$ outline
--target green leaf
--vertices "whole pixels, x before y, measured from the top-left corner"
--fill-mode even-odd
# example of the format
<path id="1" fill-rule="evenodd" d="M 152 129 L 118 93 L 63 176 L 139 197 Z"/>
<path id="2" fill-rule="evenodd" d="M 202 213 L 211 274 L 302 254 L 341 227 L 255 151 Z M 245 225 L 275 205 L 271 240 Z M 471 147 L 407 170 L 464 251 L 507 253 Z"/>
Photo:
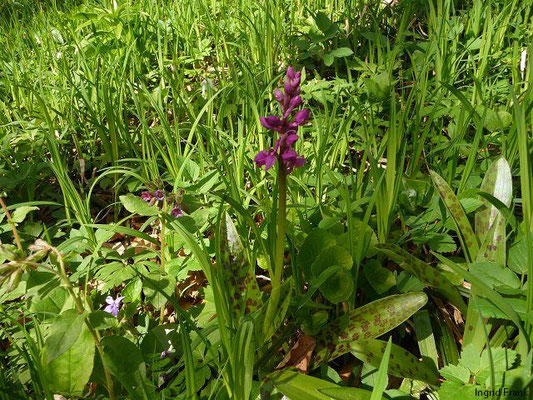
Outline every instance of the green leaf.
<path id="1" fill-rule="evenodd" d="M 437 269 L 430 266 L 412 255 L 397 245 L 391 244 L 380 244 L 376 246 L 378 250 L 386 254 L 395 261 L 405 270 L 419 279 L 426 285 L 433 288 L 463 313 L 466 314 L 466 305 L 456 287 L 441 273 Z"/>
<path id="2" fill-rule="evenodd" d="M 388 384 L 388 378 L 387 374 L 389 367 L 389 363 L 392 341 L 392 337 L 389 337 L 388 343 L 386 345 L 377 374 L 375 384 L 371 396 L 371 400 L 381 400 L 384 392 Z"/>
<path id="3" fill-rule="evenodd" d="M 455 399 L 466 400 L 479 400 L 480 396 L 476 394 L 476 390 L 480 390 L 480 387 L 475 385 L 455 382 L 449 381 L 445 381 L 442 385 L 438 393 L 441 400 L 451 400 Z"/>
<path id="4" fill-rule="evenodd" d="M 52 325 L 51 332 L 47 338 L 45 344 L 47 356 L 47 364 L 70 349 L 78 339 L 81 332 L 85 316 L 84 314 L 79 314 L 76 309 L 70 309 L 63 312 L 56 317 Z"/>
<path id="5" fill-rule="evenodd" d="M 480 199 L 483 203 L 483 208 L 476 213 L 475 220 L 476 233 L 478 238 L 481 243 L 488 243 L 483 247 L 488 247 L 492 251 L 485 256 L 485 252 L 481 251 L 477 261 L 482 261 L 486 259 L 505 265 L 505 221 L 504 217 L 500 211 L 484 197 L 480 196 Z M 512 200 L 512 176 L 510 167 L 505 158 L 501 157 L 493 162 L 489 167 L 486 173 L 481 186 L 480 191 L 488 194 L 500 201 L 509 208 Z M 492 253 L 492 257 L 487 256 Z M 488 231 L 492 231 L 490 235 Z M 496 245 L 496 249 L 492 248 Z M 496 227 L 492 228 L 494 224 Z"/>
<path id="6" fill-rule="evenodd" d="M 158 209 L 154 206 L 143 200 L 140 197 L 130 193 L 129 194 L 120 196 L 120 200 L 124 207 L 127 211 L 134 214 L 138 214 L 142 216 L 153 216 L 158 214 Z"/>
<path id="7" fill-rule="evenodd" d="M 337 399 L 341 400 L 347 398 L 355 400 L 370 400 L 371 392 L 362 389 L 348 388 L 343 388 L 330 382 L 294 371 L 289 370 L 275 371 L 267 377 L 268 381 L 272 383 L 280 392 L 291 400 L 326 400 Z M 352 397 L 345 397 L 349 395 Z"/>
<path id="8" fill-rule="evenodd" d="M 39 210 L 39 208 L 34 206 L 22 206 L 15 209 L 11 216 L 11 221 L 15 223 L 19 223 L 23 222 L 29 212 L 36 210 Z"/>
<path id="9" fill-rule="evenodd" d="M 348 299 L 352 293 L 354 288 L 354 284 L 353 279 L 350 273 L 343 268 L 343 269 L 338 270 L 323 283 L 320 287 L 320 291 L 325 298 L 329 301 L 335 304 L 342 302 Z"/>
<path id="10" fill-rule="evenodd" d="M 122 296 L 125 296 L 124 301 L 127 302 L 133 302 L 139 299 L 141 294 L 142 288 L 142 281 L 137 277 L 129 281 L 126 285 L 122 291 Z"/>
<path id="11" fill-rule="evenodd" d="M 338 246 L 334 245 L 323 248 L 316 259 L 311 266 L 311 270 L 312 276 L 317 277 L 324 271 L 328 268 L 336 265 L 344 267 L 347 270 L 351 269 L 353 264 L 353 260 L 349 252 L 345 248 Z"/>
<path id="12" fill-rule="evenodd" d="M 331 53 L 327 53 L 322 56 L 322 60 L 323 60 L 325 66 L 330 66 L 332 65 L 334 61 L 334 57 Z"/>
<path id="13" fill-rule="evenodd" d="M 318 256 L 323 249 L 336 244 L 335 236 L 321 229 L 317 228 L 308 234 L 301 247 L 300 248 L 297 258 L 297 263 L 308 278 L 312 278 L 311 271 L 311 266 L 315 261 Z"/>
<path id="14" fill-rule="evenodd" d="M 121 336 L 107 336 L 102 339 L 101 343 L 103 347 L 103 358 L 104 364 L 109 370 L 124 386 L 133 398 L 143 398 L 138 394 L 141 392 L 147 392 L 148 384 L 146 377 L 146 367 L 140 351 L 138 347 L 126 338 Z"/>
<path id="15" fill-rule="evenodd" d="M 517 289 L 521 287 L 521 282 L 514 272 L 507 268 L 495 263 L 485 262 L 478 262 L 470 264 L 470 272 L 482 280 L 490 287 L 496 290 L 499 288 L 506 288 Z"/>
<path id="16" fill-rule="evenodd" d="M 389 269 L 382 267 L 380 262 L 375 259 L 371 259 L 364 265 L 363 272 L 366 278 L 370 284 L 379 295 L 385 292 L 396 285 L 396 279 L 393 273 Z"/>
<path id="17" fill-rule="evenodd" d="M 226 212 L 220 222 L 220 250 L 222 270 L 225 284 L 229 293 L 231 309 L 236 318 L 254 311 L 261 305 L 261 296 L 255 276 L 255 271 L 252 267 L 245 253 L 244 248 L 236 228 L 229 214 Z"/>
<path id="18" fill-rule="evenodd" d="M 105 311 L 101 310 L 96 310 L 89 314 L 88 318 L 91 325 L 95 330 L 100 330 L 118 327 L 118 319 L 111 314 Z"/>
<path id="19" fill-rule="evenodd" d="M 443 202 L 450 213 L 456 225 L 458 234 L 462 236 L 462 241 L 466 246 L 465 251 L 469 252 L 470 256 L 473 261 L 476 258 L 479 251 L 479 244 L 468 219 L 459 201 L 445 180 L 433 171 L 429 171 L 434 184 Z"/>
<path id="20" fill-rule="evenodd" d="M 528 249 L 526 240 L 524 238 L 516 242 L 512 245 L 509 250 L 508 265 L 510 269 L 517 273 L 522 274 L 528 274 L 527 255 Z"/>
<path id="21" fill-rule="evenodd" d="M 360 339 L 372 339 L 380 336 L 401 324 L 428 302 L 425 293 L 410 293 L 400 295 L 393 295 L 372 302 L 343 315 L 322 329 L 317 335 L 315 366 L 340 356 L 350 351 L 350 342 L 354 342 Z"/>
<path id="22" fill-rule="evenodd" d="M 435 385 L 439 385 L 439 377 L 435 366 L 426 361 L 417 359 L 414 355 L 396 344 L 392 344 L 390 351 L 390 356 L 388 373 L 398 377 L 418 380 Z M 373 366 L 379 369 L 388 343 L 375 339 L 360 340 L 350 343 L 350 352 L 360 360 Z"/>
<path id="23" fill-rule="evenodd" d="M 471 373 L 470 373 L 469 369 L 463 366 L 458 365 L 458 366 L 450 364 L 444 367 L 440 370 L 441 375 L 446 379 L 450 380 L 450 381 L 464 384 L 469 382 Z"/>
<path id="24" fill-rule="evenodd" d="M 339 58 L 351 56 L 353 53 L 353 52 L 350 48 L 346 47 L 341 47 L 331 51 L 329 54 L 335 57 Z"/>
<path id="25" fill-rule="evenodd" d="M 80 397 L 92 373 L 95 351 L 95 345 L 93 337 L 85 324 L 84 324 L 77 340 L 68 350 L 50 362 L 43 371 L 50 385 L 50 389 L 55 393 L 60 393 L 69 396 Z M 48 357 L 45 347 L 44 356 L 45 361 Z"/>

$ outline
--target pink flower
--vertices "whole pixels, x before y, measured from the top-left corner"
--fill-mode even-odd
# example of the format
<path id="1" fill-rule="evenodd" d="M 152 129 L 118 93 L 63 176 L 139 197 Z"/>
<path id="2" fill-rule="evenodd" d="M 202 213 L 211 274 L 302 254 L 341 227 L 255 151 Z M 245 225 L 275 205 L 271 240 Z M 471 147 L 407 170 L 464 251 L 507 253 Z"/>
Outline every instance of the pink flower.
<path id="1" fill-rule="evenodd" d="M 146 191 L 143 191 L 140 196 L 142 200 L 149 202 L 153 197 L 153 196 L 150 192 Z"/>

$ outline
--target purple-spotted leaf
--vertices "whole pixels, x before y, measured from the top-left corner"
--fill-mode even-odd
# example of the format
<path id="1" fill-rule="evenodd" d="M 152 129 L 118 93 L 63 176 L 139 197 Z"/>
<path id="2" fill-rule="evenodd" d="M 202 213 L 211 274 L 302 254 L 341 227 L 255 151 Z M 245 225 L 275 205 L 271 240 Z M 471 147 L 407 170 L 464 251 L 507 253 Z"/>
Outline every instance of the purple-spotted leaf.
<path id="1" fill-rule="evenodd" d="M 469 253 L 472 260 L 476 258 L 479 251 L 479 243 L 465 212 L 455 194 L 443 178 L 434 171 L 430 171 L 431 178 L 443 202 L 450 213 L 456 225 L 457 232 L 462 238 L 463 243 L 466 247 L 465 251 Z"/>
<path id="2" fill-rule="evenodd" d="M 230 216 L 226 213 L 224 218 L 221 222 L 221 229 L 220 248 L 224 278 L 228 288 L 233 315 L 238 319 L 238 317 L 256 310 L 260 305 L 260 292 L 255 278 L 255 274 L 246 256 L 241 240 Z"/>
<path id="3" fill-rule="evenodd" d="M 392 344 L 389 361 L 388 373 L 395 376 L 413 379 L 425 382 L 429 384 L 439 385 L 439 376 L 436 367 L 431 363 L 425 360 L 419 360 L 412 354 L 398 345 Z M 375 367 L 379 368 L 387 343 L 376 339 L 371 339 L 367 340 L 360 340 L 350 343 L 350 350 L 353 355 L 362 361 Z"/>
<path id="4" fill-rule="evenodd" d="M 475 221 L 476 234 L 482 247 L 476 261 L 493 261 L 505 266 L 505 256 L 506 252 L 505 239 L 505 218 L 499 210 L 486 199 L 480 196 L 483 206 L 476 214 Z M 482 182 L 480 190 L 489 194 L 500 201 L 508 207 L 510 206 L 512 199 L 512 175 L 509 165 L 506 160 L 502 157 L 492 163 L 489 167 Z"/>
<path id="5" fill-rule="evenodd" d="M 464 314 L 466 314 L 467 307 L 456 287 L 441 273 L 436 269 L 415 257 L 397 245 L 391 244 L 380 244 L 375 247 L 383 253 L 387 255 L 396 262 L 402 268 L 411 274 L 415 276 L 427 286 L 432 288 L 456 307 Z"/>
<path id="6" fill-rule="evenodd" d="M 366 340 L 376 338 L 393 329 L 402 323 L 427 303 L 427 296 L 423 293 L 407 293 L 409 294 L 393 295 L 372 302 L 343 315 L 321 330 L 316 337 L 317 341 L 315 363 L 315 367 L 324 362 L 340 356 L 350 351 L 350 343 L 362 339 Z"/>

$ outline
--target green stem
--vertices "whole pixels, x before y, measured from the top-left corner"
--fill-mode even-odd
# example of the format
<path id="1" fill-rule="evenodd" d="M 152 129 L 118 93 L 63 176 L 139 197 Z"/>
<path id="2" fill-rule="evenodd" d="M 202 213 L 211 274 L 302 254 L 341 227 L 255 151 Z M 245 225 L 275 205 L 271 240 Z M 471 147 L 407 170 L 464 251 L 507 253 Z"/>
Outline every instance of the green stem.
<path id="1" fill-rule="evenodd" d="M 16 227 L 15 223 L 11 220 L 11 215 L 8 210 L 6 205 L 1 196 L 0 199 L 0 204 L 5 214 L 8 221 L 12 228 L 14 239 L 18 249 L 21 250 L 23 249 L 21 243 Z"/>
<path id="2" fill-rule="evenodd" d="M 287 174 L 282 168 L 278 168 L 278 195 L 277 218 L 277 234 L 273 275 L 271 278 L 272 290 L 265 317 L 263 330 L 266 339 L 271 336 L 273 327 L 272 323 L 277 311 L 280 295 L 283 266 L 285 242 L 285 231 L 287 196 Z"/>

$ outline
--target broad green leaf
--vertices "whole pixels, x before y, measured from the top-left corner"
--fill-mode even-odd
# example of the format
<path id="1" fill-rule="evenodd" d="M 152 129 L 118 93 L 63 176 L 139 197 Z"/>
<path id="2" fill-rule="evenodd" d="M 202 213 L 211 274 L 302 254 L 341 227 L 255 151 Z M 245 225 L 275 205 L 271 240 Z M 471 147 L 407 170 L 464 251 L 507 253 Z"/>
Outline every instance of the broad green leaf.
<path id="1" fill-rule="evenodd" d="M 45 343 L 47 356 L 47 362 L 49 363 L 71 348 L 77 340 L 81 332 L 85 316 L 84 314 L 79 314 L 76 309 L 70 309 L 63 312 L 56 317 L 52 325 L 51 332 L 47 338 Z"/>
<path id="2" fill-rule="evenodd" d="M 331 53 L 328 53 L 334 57 L 340 58 L 343 57 L 347 57 L 353 54 L 353 52 L 350 48 L 346 47 L 340 47 L 329 52 Z"/>
<path id="3" fill-rule="evenodd" d="M 15 209 L 11 216 L 11 221 L 15 223 L 19 223 L 23 222 L 29 212 L 36 210 L 39 210 L 39 208 L 35 206 L 22 206 Z"/>
<path id="4" fill-rule="evenodd" d="M 380 244 L 375 247 L 382 252 L 394 260 L 405 270 L 416 277 L 426 285 L 433 288 L 463 313 L 466 314 L 467 307 L 456 287 L 441 273 L 436 269 L 415 257 L 397 245 L 391 244 Z"/>
<path id="5" fill-rule="evenodd" d="M 496 290 L 500 288 L 504 288 L 517 289 L 521 286 L 521 282 L 514 272 L 507 268 L 498 264 L 489 262 L 478 262 L 470 264 L 470 272 L 483 280 L 485 284 Z"/>
<path id="6" fill-rule="evenodd" d="M 391 348 L 388 373 L 395 376 L 399 377 L 419 380 L 430 384 L 439 385 L 439 377 L 435 366 L 426 361 L 417 359 L 415 356 L 400 346 L 392 344 Z M 360 340 L 350 343 L 350 352 L 360 360 L 373 366 L 379 368 L 385 351 L 387 346 L 386 342 L 375 339 Z"/>
<path id="7" fill-rule="evenodd" d="M 523 238 L 512 245 L 509 250 L 508 265 L 510 269 L 517 273 L 522 274 L 528 274 L 527 258 L 527 254 L 528 250 L 527 246 L 527 242 L 525 238 Z"/>
<path id="8" fill-rule="evenodd" d="M 377 293 L 381 294 L 385 292 L 391 288 L 396 285 L 396 279 L 393 273 L 389 269 L 382 267 L 380 262 L 376 259 L 372 259 L 365 263 L 363 268 L 363 272 L 367 280 Z"/>
<path id="9" fill-rule="evenodd" d="M 92 372 L 95 352 L 95 345 L 93 337 L 84 323 L 81 333 L 75 343 L 65 352 L 50 362 L 43 371 L 53 393 L 60 393 L 68 396 L 77 397 L 81 396 L 82 392 L 90 377 Z M 44 350 L 45 355 L 44 359 L 49 358 Z"/>
<path id="10" fill-rule="evenodd" d="M 104 364 L 109 370 L 124 386 L 128 391 L 131 397 L 136 398 L 144 398 L 139 394 L 148 392 L 149 387 L 146 377 L 146 367 L 141 353 L 138 347 L 125 337 L 119 336 L 107 336 L 102 339 L 101 343 L 103 347 L 103 355 Z"/>
<path id="11" fill-rule="evenodd" d="M 118 319 L 111 314 L 103 310 L 95 310 L 88 315 L 89 321 L 92 327 L 96 330 L 100 330 L 118 327 Z"/>
<path id="12" fill-rule="evenodd" d="M 151 205 L 147 202 L 141 199 L 140 197 L 130 193 L 129 194 L 120 196 L 120 200 L 124 207 L 127 211 L 134 214 L 138 214 L 142 216 L 153 216 L 158 214 L 158 209 L 153 205 Z"/>
<path id="13" fill-rule="evenodd" d="M 323 283 L 320 287 L 320 291 L 325 298 L 329 301 L 335 304 L 345 301 L 349 298 L 353 291 L 354 287 L 353 279 L 351 275 L 347 270 L 343 268 L 338 270 Z"/>
<path id="14" fill-rule="evenodd" d="M 483 203 L 483 208 L 476 213 L 475 220 L 476 234 L 478 238 L 479 242 L 483 244 L 482 248 L 478 256 L 477 261 L 495 261 L 505 266 L 505 219 L 501 212 L 482 195 L 480 199 Z M 486 173 L 481 186 L 480 191 L 488 194 L 500 201 L 509 208 L 512 200 L 512 176 L 510 168 L 505 158 L 501 157 L 492 163 L 489 167 Z"/>
<path id="15" fill-rule="evenodd" d="M 224 217 L 220 220 L 220 245 L 221 265 L 223 269 L 224 280 L 230 297 L 230 302 L 232 311 L 237 320 L 241 316 L 252 312 L 258 308 L 261 304 L 261 296 L 255 276 L 255 272 L 252 267 L 245 253 L 244 248 L 236 228 L 229 214 L 225 213 Z"/>
<path id="16" fill-rule="evenodd" d="M 469 253 L 472 260 L 476 258 L 479 251 L 479 244 L 464 210 L 456 196 L 444 179 L 433 171 L 429 171 L 434 184 L 443 202 L 450 213 L 456 225 L 458 233 L 462 238 L 462 240 L 466 247 L 465 251 Z"/>
<path id="17" fill-rule="evenodd" d="M 294 371 L 288 370 L 281 370 L 268 375 L 267 379 L 284 395 L 291 400 L 327 400 L 338 399 L 340 400 L 348 398 L 354 400 L 370 400 L 371 392 L 362 389 L 348 388 L 343 388 L 333 383 L 311 376 Z M 341 389 L 356 389 L 354 390 L 343 390 Z M 352 397 L 345 397 L 349 394 Z"/>
<path id="18" fill-rule="evenodd" d="M 297 262 L 300 267 L 308 278 L 312 278 L 311 271 L 311 266 L 324 248 L 331 246 L 336 244 L 335 236 L 321 229 L 317 228 L 312 231 L 308 235 L 300 248 L 297 258 Z"/>
<path id="19" fill-rule="evenodd" d="M 332 266 L 337 265 L 344 267 L 347 270 L 351 269 L 353 264 L 353 260 L 349 252 L 344 248 L 336 245 L 332 245 L 334 246 L 323 247 L 318 256 L 312 264 L 311 267 L 311 272 L 313 277 L 318 277 L 323 271 Z"/>
<path id="20" fill-rule="evenodd" d="M 133 302 L 139 299 L 142 291 L 142 282 L 138 276 L 129 281 L 126 285 L 122 291 L 122 296 L 124 296 L 124 302 Z"/>
<path id="21" fill-rule="evenodd" d="M 444 367 L 440 370 L 441 375 L 446 379 L 458 383 L 465 384 L 469 382 L 471 374 L 468 368 L 461 365 L 455 365 L 451 364 Z"/>
<path id="22" fill-rule="evenodd" d="M 409 293 L 400 295 L 393 295 L 372 302 L 343 315 L 322 329 L 316 336 L 317 340 L 315 366 L 340 356 L 350 351 L 350 342 L 355 342 L 360 339 L 372 339 L 380 336 L 401 324 L 428 302 L 425 293 Z"/>

